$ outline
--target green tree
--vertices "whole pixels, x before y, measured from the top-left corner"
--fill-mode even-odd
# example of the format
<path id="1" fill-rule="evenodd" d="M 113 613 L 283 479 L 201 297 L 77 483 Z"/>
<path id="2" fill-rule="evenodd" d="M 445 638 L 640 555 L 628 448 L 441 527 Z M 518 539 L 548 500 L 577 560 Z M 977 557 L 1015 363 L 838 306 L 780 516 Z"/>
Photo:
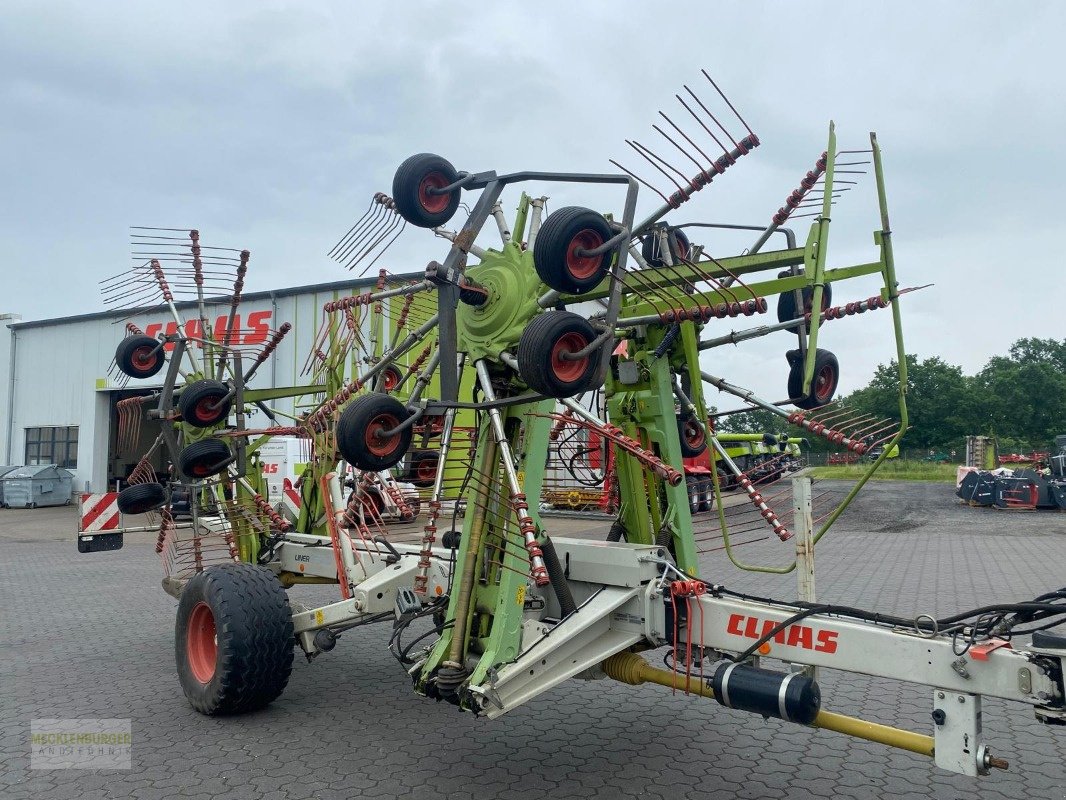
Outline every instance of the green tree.
<path id="1" fill-rule="evenodd" d="M 1019 340 L 1012 345 L 1007 356 L 994 356 L 974 379 L 982 391 L 985 402 L 979 416 L 982 426 L 998 435 L 1037 449 L 1046 448 L 1056 435 L 1066 432 L 1066 341 L 1029 338 Z"/>
<path id="2" fill-rule="evenodd" d="M 949 364 L 935 356 L 922 360 L 910 353 L 907 357 L 907 401 L 910 424 L 903 446 L 925 448 L 940 448 L 957 445 L 964 436 L 975 432 L 975 422 L 980 416 L 985 391 L 974 378 L 964 375 L 961 367 Z M 893 361 L 886 365 L 879 365 L 869 385 L 852 393 L 847 399 L 849 404 L 866 413 L 890 419 L 899 419 L 897 362 Z"/>
<path id="3" fill-rule="evenodd" d="M 758 409 L 717 418 L 716 426 L 718 431 L 725 433 L 781 433 L 792 427 L 781 417 L 763 409 Z"/>
<path id="4" fill-rule="evenodd" d="M 1057 435 L 1066 433 L 1066 340 L 1022 338 L 1012 344 L 1005 355 L 993 356 L 976 376 L 966 376 L 961 368 L 935 356 L 924 359 L 912 354 L 907 356 L 907 401 L 911 426 L 903 442 L 904 448 L 959 449 L 965 436 L 973 434 L 996 434 L 1005 447 L 1013 450 L 1045 449 Z M 856 410 L 883 419 L 899 419 L 897 362 L 878 366 L 869 384 L 851 393 L 844 401 Z M 806 437 L 814 450 L 840 449 L 817 436 L 811 436 L 785 423 L 781 418 L 763 409 L 718 418 L 718 429 L 723 432 L 747 433 L 782 432 Z"/>

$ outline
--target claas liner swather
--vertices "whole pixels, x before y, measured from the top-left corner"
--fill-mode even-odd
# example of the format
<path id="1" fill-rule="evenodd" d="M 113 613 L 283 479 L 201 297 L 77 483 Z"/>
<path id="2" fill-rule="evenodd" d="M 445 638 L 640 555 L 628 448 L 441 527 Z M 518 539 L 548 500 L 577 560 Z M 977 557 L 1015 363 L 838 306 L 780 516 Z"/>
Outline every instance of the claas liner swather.
<path id="1" fill-rule="evenodd" d="M 232 328 L 249 251 L 206 250 L 195 231 L 138 233 L 137 268 L 104 284 L 112 301 L 140 305 L 161 293 L 175 326 L 154 339 L 131 328 L 115 355 L 119 372 L 141 378 L 165 371 L 162 388 L 123 407 L 121 439 L 129 443 L 145 415 L 164 421 L 157 443 L 174 464 L 164 484 L 144 465 L 119 498 L 124 510 L 158 513 L 165 588 L 179 598 L 176 638 L 178 673 L 188 699 L 203 714 L 235 713 L 262 707 L 283 693 L 297 644 L 309 659 L 334 649 L 340 633 L 373 622 L 392 623 L 389 646 L 420 694 L 495 719 L 571 677 L 657 683 L 737 709 L 840 732 L 933 757 L 939 767 L 971 776 L 1006 767 L 981 739 L 982 697 L 1026 703 L 1045 724 L 1063 724 L 1065 637 L 1046 631 L 1066 615 L 1066 590 L 946 616 L 908 618 L 803 599 L 786 602 L 731 591 L 724 575 L 701 575 L 697 556 L 714 543 L 738 569 L 803 575 L 811 551 L 885 456 L 826 514 L 813 514 L 808 482 L 799 479 L 786 514 L 729 455 L 709 419 L 708 386 L 816 435 L 858 454 L 896 446 L 908 425 L 900 303 L 880 150 L 874 133 L 860 150 L 840 150 L 831 124 L 827 146 L 742 255 L 712 257 L 694 238 L 733 225 L 665 222 L 699 192 L 731 175 L 762 143 L 705 72 L 707 102 L 688 87 L 676 97 L 690 133 L 663 112 L 654 129 L 681 161 L 683 169 L 636 140 L 627 143 L 665 190 L 621 165 L 613 174 L 459 172 L 441 156 L 419 153 L 399 165 L 390 195 L 380 194 L 330 254 L 347 267 L 372 264 L 409 225 L 447 239 L 447 252 L 417 279 L 397 280 L 382 271 L 374 289 L 326 303 L 300 386 L 252 390 L 248 380 L 289 330 L 286 324 L 251 352 Z M 539 509 L 550 438 L 569 425 L 610 444 L 617 515 L 606 542 L 553 536 Z M 834 402 L 840 366 L 822 343 L 825 324 L 887 308 L 894 324 L 900 420 L 879 420 Z M 820 667 L 923 684 L 931 693 L 931 732 L 908 732 L 825 710 L 816 679 Z M 797 338 L 788 352 L 787 400 L 768 401 L 701 366 L 701 353 L 781 331 Z M 829 267 L 831 206 L 856 185 L 863 166 L 872 170 L 880 211 L 870 262 Z M 279 434 L 306 440 L 310 464 L 279 506 L 266 502 L 257 449 Z M 744 562 L 721 488 L 726 483 L 742 492 L 761 541 L 789 552 L 777 565 Z M 546 213 L 546 197 L 528 194 L 529 187 L 562 184 L 617 187 L 620 204 L 611 214 L 573 206 Z M 684 482 L 684 462 L 710 447 L 715 513 L 695 522 Z M 203 301 L 210 280 L 235 279 L 229 326 L 211 331 Z M 312 609 L 289 599 L 287 589 L 301 583 L 336 583 L 340 597 Z M 830 293 L 865 275 L 881 280 L 880 292 L 833 306 Z M 384 520 L 418 518 L 422 542 L 393 542 Z M 196 296 L 199 320 L 181 320 L 174 297 L 179 289 Z M 643 185 L 662 199 L 653 214 L 637 219 L 638 189 Z M 765 314 L 776 296 L 777 321 L 729 331 L 732 321 Z M 173 498 L 191 492 L 192 523 L 176 523 Z M 520 188 L 515 218 L 507 219 L 500 198 L 509 187 Z M 802 243 L 784 223 L 806 215 L 812 223 Z M 718 104 L 744 131 L 737 139 L 710 109 Z M 638 654 L 669 647 L 664 671 Z M 246 416 L 257 408 L 271 425 L 252 429 Z M 785 249 L 764 249 L 784 237 Z"/>

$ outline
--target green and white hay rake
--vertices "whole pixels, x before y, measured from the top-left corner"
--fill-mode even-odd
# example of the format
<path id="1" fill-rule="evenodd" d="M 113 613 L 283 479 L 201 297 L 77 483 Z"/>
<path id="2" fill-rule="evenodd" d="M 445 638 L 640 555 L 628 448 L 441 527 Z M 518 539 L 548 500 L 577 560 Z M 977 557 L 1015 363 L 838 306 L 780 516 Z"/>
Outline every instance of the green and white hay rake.
<path id="1" fill-rule="evenodd" d="M 350 266 L 376 257 L 409 223 L 451 241 L 443 262 L 430 261 L 422 279 L 397 284 L 383 275 L 374 291 L 329 302 L 306 365 L 306 386 L 250 390 L 248 379 L 286 330 L 253 354 L 243 353 L 227 331 L 210 333 L 204 313 L 195 332 L 178 316 L 158 255 L 137 272 L 135 286 L 157 285 L 175 318 L 175 331 L 156 340 L 135 333 L 118 348 L 118 367 L 140 378 L 161 370 L 165 346 L 173 346 L 163 388 L 125 413 L 131 420 L 145 409 L 167 422 L 157 446 L 169 448 L 174 465 L 170 487 L 146 481 L 123 492 L 127 510 L 161 510 L 160 546 L 177 565 L 167 586 L 179 596 L 178 669 L 191 703 L 207 714 L 260 708 L 282 693 L 291 667 L 293 637 L 309 658 L 332 649 L 341 631 L 387 619 L 395 626 L 390 645 L 420 693 L 495 718 L 573 676 L 665 683 L 730 706 L 839 731 L 934 756 L 939 766 L 973 775 L 1001 765 L 979 740 L 982 694 L 1031 704 L 1044 722 L 1064 721 L 1062 675 L 1065 640 L 1043 634 L 1026 652 L 1001 645 L 1031 620 L 1058 614 L 1057 596 L 978 615 L 910 620 L 811 603 L 756 600 L 699 577 L 700 545 L 714 539 L 740 569 L 782 573 L 797 568 L 791 556 L 771 565 L 746 564 L 737 555 L 721 493 L 724 480 L 744 491 L 766 534 L 791 538 L 790 514 L 778 515 L 750 476 L 732 460 L 709 420 L 708 386 L 804 430 L 860 454 L 880 445 L 887 453 L 906 430 L 905 374 L 899 374 L 899 421 L 877 420 L 832 403 L 839 377 L 836 357 L 820 346 L 827 321 L 889 308 L 901 373 L 906 365 L 881 154 L 875 135 L 862 150 L 840 150 L 832 125 L 825 150 L 744 254 L 713 258 L 695 234 L 738 225 L 668 224 L 664 219 L 761 144 L 750 128 L 736 140 L 688 87 L 682 105 L 723 152 L 712 158 L 664 114 L 659 134 L 696 166 L 686 174 L 637 141 L 629 146 L 676 187 L 667 195 L 626 170 L 610 174 L 460 172 L 438 155 L 417 154 L 398 167 L 391 196 L 380 194 L 331 254 Z M 619 510 L 606 542 L 552 537 L 538 506 L 551 443 L 567 425 L 586 429 L 611 444 Z M 909 733 L 824 711 L 811 673 L 769 671 L 756 664 L 758 657 L 919 682 L 934 688 L 934 735 Z M 714 349 L 781 331 L 798 337 L 788 356 L 788 402 L 768 402 L 708 370 Z M 830 265 L 830 210 L 860 163 L 871 164 L 880 209 L 873 260 L 853 265 Z M 254 455 L 265 439 L 282 433 L 308 439 L 312 454 L 295 502 L 277 510 L 265 502 Z M 617 186 L 620 205 L 610 214 L 569 206 L 545 215 L 546 200 L 532 189 L 559 184 Z M 421 478 L 421 543 L 392 542 L 379 514 L 387 496 L 400 516 L 411 513 L 393 471 Z M 683 460 L 710 448 L 717 519 L 694 524 L 683 476 Z M 244 412 L 283 397 L 299 398 L 296 412 L 282 425 L 249 431 Z M 340 599 L 313 609 L 289 602 L 283 588 L 304 582 L 338 583 Z M 821 539 L 884 456 L 811 533 L 802 502 L 794 518 L 811 545 Z M 192 486 L 195 518 L 191 531 L 175 525 L 166 500 L 176 485 Z M 880 292 L 833 307 L 829 293 L 864 275 L 880 278 Z M 177 258 L 203 303 L 203 262 L 195 235 Z M 725 332 L 723 322 L 767 313 L 775 297 L 779 322 Z M 637 652 L 673 646 L 675 671 L 653 669 Z M 663 204 L 641 220 L 636 215 L 640 183 L 660 194 Z M 406 647 L 401 640 L 408 626 L 426 618 L 434 627 Z M 507 188 L 520 188 L 515 218 L 505 218 L 500 199 Z M 797 243 L 785 220 L 813 216 L 805 241 Z M 476 198 L 458 230 L 446 230 L 466 193 Z M 962 631 L 970 639 L 969 661 L 951 648 Z M 492 247 L 481 236 L 492 219 L 501 239 Z M 785 249 L 762 249 L 778 231 L 787 238 Z M 242 280 L 247 252 L 233 258 Z"/>

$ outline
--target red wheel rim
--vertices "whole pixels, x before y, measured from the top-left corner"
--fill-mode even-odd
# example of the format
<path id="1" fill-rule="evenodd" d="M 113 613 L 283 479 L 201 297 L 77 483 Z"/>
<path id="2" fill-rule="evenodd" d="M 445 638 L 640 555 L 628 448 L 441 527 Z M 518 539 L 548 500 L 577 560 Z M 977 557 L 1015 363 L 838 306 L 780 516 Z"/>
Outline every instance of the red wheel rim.
<path id="1" fill-rule="evenodd" d="M 421 181 L 418 188 L 418 199 L 424 210 L 432 214 L 440 213 L 446 210 L 451 198 L 451 193 L 433 194 L 430 190 L 439 190 L 447 186 L 451 183 L 442 172 L 434 171 L 426 175 Z"/>
<path id="2" fill-rule="evenodd" d="M 208 476 L 210 469 L 210 465 L 203 462 L 192 465 L 191 470 L 192 474 L 199 476 Z"/>
<path id="3" fill-rule="evenodd" d="M 205 423 L 212 423 L 218 420 L 222 409 L 216 407 L 219 402 L 222 398 L 217 396 L 211 396 L 200 399 L 193 408 L 193 416 L 199 421 Z"/>
<path id="4" fill-rule="evenodd" d="M 399 371 L 394 368 L 390 367 L 384 371 L 383 380 L 383 387 L 386 392 L 391 392 L 399 384 L 401 377 Z"/>
<path id="5" fill-rule="evenodd" d="M 556 378 L 565 383 L 572 383 L 580 379 L 585 373 L 589 360 L 587 356 L 574 360 L 563 359 L 563 354 L 568 354 L 580 351 L 588 345 L 586 338 L 578 333 L 572 332 L 562 335 L 553 347 L 551 353 L 551 368 Z"/>
<path id="6" fill-rule="evenodd" d="M 368 425 L 364 438 L 365 444 L 369 452 L 375 457 L 384 458 L 392 455 L 400 442 L 400 433 L 385 437 L 380 435 L 398 426 L 399 421 L 393 414 L 383 413 L 373 418 Z"/>
<path id="7" fill-rule="evenodd" d="M 154 346 L 145 345 L 134 350 L 131 357 L 132 364 L 137 370 L 144 371 L 149 371 L 156 365 L 159 356 Z"/>
<path id="8" fill-rule="evenodd" d="M 215 675 L 217 655 L 217 643 L 215 619 L 212 610 L 205 602 L 201 601 L 193 609 L 189 618 L 186 637 L 186 650 L 189 667 L 196 680 L 202 684 L 208 684 Z"/>
<path id="9" fill-rule="evenodd" d="M 368 511 L 374 515 L 380 516 L 380 514 L 383 509 L 383 501 L 376 490 L 372 491 L 367 491 L 361 501 L 363 505 L 364 510 Z"/>
<path id="10" fill-rule="evenodd" d="M 702 428 L 693 420 L 689 419 L 684 426 L 684 434 L 687 445 L 692 449 L 696 449 L 703 445 L 704 439 Z"/>
<path id="11" fill-rule="evenodd" d="M 603 255 L 591 256 L 580 256 L 577 251 L 595 249 L 604 243 L 604 239 L 597 231 L 590 229 L 585 229 L 576 234 L 571 240 L 567 250 L 566 263 L 567 270 L 574 279 L 585 280 L 595 276 L 599 269 L 604 257 Z"/>
<path id="12" fill-rule="evenodd" d="M 831 365 L 826 365 L 819 370 L 816 376 L 814 391 L 816 399 L 820 402 L 826 402 L 831 398 L 835 389 L 836 379 L 835 371 Z"/>
<path id="13" fill-rule="evenodd" d="M 431 458 L 425 458 L 418 463 L 416 470 L 416 476 L 421 481 L 430 481 L 435 480 L 437 469 L 437 459 Z"/>

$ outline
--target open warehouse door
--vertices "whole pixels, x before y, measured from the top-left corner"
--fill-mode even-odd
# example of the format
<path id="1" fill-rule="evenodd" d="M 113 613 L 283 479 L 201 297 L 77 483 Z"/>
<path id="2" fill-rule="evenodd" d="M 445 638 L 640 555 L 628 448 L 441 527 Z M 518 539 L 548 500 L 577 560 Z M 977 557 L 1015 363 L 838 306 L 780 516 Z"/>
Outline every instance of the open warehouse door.
<path id="1" fill-rule="evenodd" d="M 152 451 L 147 458 L 160 481 L 165 481 L 168 468 L 165 449 L 151 447 L 161 432 L 161 421 L 139 413 L 135 416 L 123 413 L 122 401 L 151 395 L 156 388 L 139 388 L 135 389 L 117 389 L 108 391 L 108 421 L 107 486 L 114 491 L 120 491 L 128 485 L 129 476 L 143 455 Z"/>

